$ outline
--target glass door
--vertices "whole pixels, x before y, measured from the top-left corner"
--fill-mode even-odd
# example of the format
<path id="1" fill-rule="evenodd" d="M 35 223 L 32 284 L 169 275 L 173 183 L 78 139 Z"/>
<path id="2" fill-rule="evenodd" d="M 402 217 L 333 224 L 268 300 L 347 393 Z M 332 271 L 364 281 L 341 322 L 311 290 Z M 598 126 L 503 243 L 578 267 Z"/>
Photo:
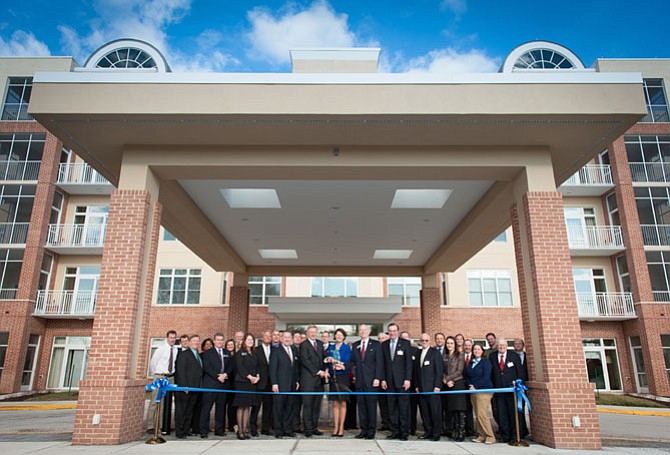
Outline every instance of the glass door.
<path id="1" fill-rule="evenodd" d="M 100 267 L 80 267 L 76 268 L 66 268 L 66 271 L 63 288 L 63 312 L 70 314 L 93 314 L 94 311 L 100 273 Z"/>
<path id="2" fill-rule="evenodd" d="M 78 206 L 75 210 L 74 224 L 76 225 L 76 229 L 75 233 L 77 244 L 84 246 L 99 246 L 103 244 L 104 236 L 106 227 L 109 208 L 108 206 Z"/>
<path id="3" fill-rule="evenodd" d="M 79 381 L 85 379 L 91 338 L 89 337 L 55 337 L 52 352 L 51 361 L 49 369 L 49 376 L 47 382 L 47 388 L 54 389 L 78 389 L 79 385 Z"/>
<path id="4" fill-rule="evenodd" d="M 596 389 L 602 390 L 607 389 L 606 382 L 606 376 L 604 372 L 603 361 L 601 353 L 598 351 L 585 350 L 585 355 L 587 371 L 589 382 L 596 384 Z"/>
<path id="5" fill-rule="evenodd" d="M 629 339 L 632 357 L 637 389 L 638 393 L 649 393 L 645 364 L 641 344 L 640 336 L 631 336 Z"/>

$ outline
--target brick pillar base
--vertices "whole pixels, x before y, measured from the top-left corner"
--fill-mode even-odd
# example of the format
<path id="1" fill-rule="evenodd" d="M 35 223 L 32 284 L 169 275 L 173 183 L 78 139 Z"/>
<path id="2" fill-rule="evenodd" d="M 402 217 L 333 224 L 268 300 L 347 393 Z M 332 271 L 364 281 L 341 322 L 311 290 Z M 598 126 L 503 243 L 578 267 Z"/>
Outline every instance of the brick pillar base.
<path id="1" fill-rule="evenodd" d="M 434 334 L 443 331 L 441 324 L 441 309 L 440 288 L 422 288 L 420 291 L 421 317 L 421 323 L 422 331 L 429 334 Z"/>
<path id="2" fill-rule="evenodd" d="M 555 191 L 527 192 L 511 212 L 519 279 L 522 316 L 529 363 L 529 396 L 532 404 L 531 431 L 534 440 L 550 447 L 570 449 L 596 450 L 601 448 L 601 440 L 593 387 L 587 381 L 581 341 L 581 334 L 563 211 L 562 195 Z M 572 425 L 577 423 L 572 417 L 579 417 L 579 425 Z"/>
<path id="3" fill-rule="evenodd" d="M 232 286 L 230 290 L 228 332 L 232 336 L 236 331 L 248 332 L 249 310 L 249 288 L 246 286 Z"/>
<path id="4" fill-rule="evenodd" d="M 153 282 L 146 276 L 154 274 L 157 232 L 160 226 L 160 205 L 152 200 L 151 194 L 145 190 L 120 190 L 113 191 L 111 196 L 107 230 L 101 266 L 101 272 L 86 380 L 81 381 L 72 444 L 121 444 L 139 439 L 144 433 L 144 416 L 146 373 L 146 364 L 139 365 L 138 359 L 144 357 L 139 353 L 145 346 L 142 336 L 146 333 L 148 318 L 144 306 L 149 304 L 152 288 L 147 285 Z"/>

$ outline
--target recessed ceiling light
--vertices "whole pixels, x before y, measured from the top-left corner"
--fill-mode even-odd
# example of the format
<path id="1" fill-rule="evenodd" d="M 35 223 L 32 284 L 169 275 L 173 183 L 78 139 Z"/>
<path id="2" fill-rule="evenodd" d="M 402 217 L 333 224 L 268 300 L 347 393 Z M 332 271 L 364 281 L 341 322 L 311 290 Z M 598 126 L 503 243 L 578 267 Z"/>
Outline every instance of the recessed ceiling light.
<path id="1" fill-rule="evenodd" d="M 262 258 L 267 259 L 298 259 L 297 253 L 295 249 L 258 249 L 259 252 Z"/>
<path id="2" fill-rule="evenodd" d="M 453 191 L 449 189 L 397 189 L 390 208 L 419 209 L 441 209 Z"/>
<path id="3" fill-rule="evenodd" d="M 376 259 L 407 259 L 412 255 L 413 250 L 388 249 L 379 249 L 375 251 L 373 258 Z"/>
<path id="4" fill-rule="evenodd" d="M 275 189 L 251 188 L 222 188 L 220 191 L 230 208 L 281 208 L 277 193 Z"/>

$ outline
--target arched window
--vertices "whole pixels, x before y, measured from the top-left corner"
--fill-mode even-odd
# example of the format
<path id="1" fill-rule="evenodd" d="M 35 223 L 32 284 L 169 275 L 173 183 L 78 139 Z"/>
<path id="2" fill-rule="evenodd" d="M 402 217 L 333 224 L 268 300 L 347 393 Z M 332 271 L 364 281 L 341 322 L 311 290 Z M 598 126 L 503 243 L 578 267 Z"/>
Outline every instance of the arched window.
<path id="1" fill-rule="evenodd" d="M 84 66 L 87 68 L 122 69 L 154 69 L 158 72 L 169 72 L 170 69 L 164 57 L 158 49 L 149 43 L 140 40 L 132 39 L 120 39 L 108 43 L 102 46 L 91 55 Z"/>
<path id="2" fill-rule="evenodd" d="M 584 66 L 580 59 L 570 50 L 560 45 L 546 41 L 536 41 L 523 44 L 514 49 L 507 57 L 500 71 L 506 73 L 515 71 L 532 70 L 565 70 L 584 69 Z"/>

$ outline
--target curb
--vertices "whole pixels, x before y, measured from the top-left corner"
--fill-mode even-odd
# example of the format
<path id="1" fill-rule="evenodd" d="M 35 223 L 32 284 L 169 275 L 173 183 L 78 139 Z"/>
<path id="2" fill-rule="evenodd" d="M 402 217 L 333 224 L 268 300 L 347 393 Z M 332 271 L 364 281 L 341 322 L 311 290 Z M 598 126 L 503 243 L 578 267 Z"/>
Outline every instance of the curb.
<path id="1" fill-rule="evenodd" d="M 72 409 L 76 409 L 78 403 L 73 403 L 71 404 L 37 404 L 15 405 L 8 405 L 6 406 L 0 405 L 0 411 L 10 411 L 33 410 L 53 410 Z"/>
<path id="2" fill-rule="evenodd" d="M 648 410 L 650 411 L 644 410 L 610 409 L 602 409 L 598 408 L 597 412 L 602 413 L 616 414 L 633 415 L 653 416 L 670 417 L 670 411 L 664 411 L 660 410 L 656 411 Z"/>

